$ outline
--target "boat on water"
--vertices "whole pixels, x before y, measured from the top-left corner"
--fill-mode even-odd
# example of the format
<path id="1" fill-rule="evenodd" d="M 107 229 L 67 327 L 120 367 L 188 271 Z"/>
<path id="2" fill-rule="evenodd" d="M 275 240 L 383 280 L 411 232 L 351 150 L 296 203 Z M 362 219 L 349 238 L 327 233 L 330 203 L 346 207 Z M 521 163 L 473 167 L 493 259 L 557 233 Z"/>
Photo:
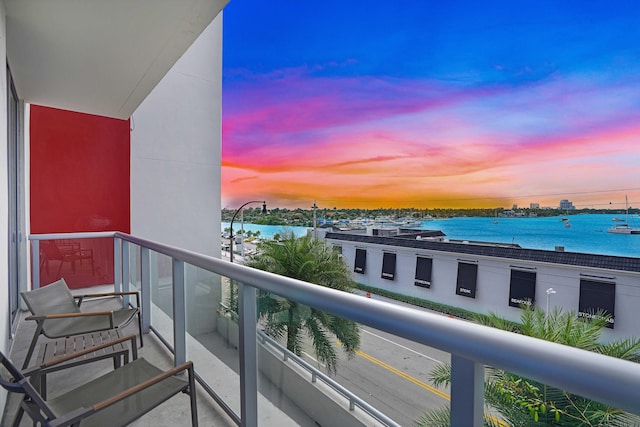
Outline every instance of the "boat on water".
<path id="1" fill-rule="evenodd" d="M 631 227 L 628 222 L 628 199 L 626 195 L 625 197 L 626 213 L 625 217 L 624 224 L 617 224 L 607 230 L 608 233 L 619 234 L 636 234 L 640 235 L 640 228 L 636 227 Z"/>
<path id="2" fill-rule="evenodd" d="M 397 225 L 403 228 L 417 228 L 422 226 L 422 221 L 413 219 L 405 219 L 407 218 L 396 221 Z"/>
<path id="3" fill-rule="evenodd" d="M 607 232 L 615 234 L 640 234 L 640 228 L 632 227 L 631 227 L 627 224 L 621 224 L 612 227 L 607 230 Z"/>
<path id="4" fill-rule="evenodd" d="M 617 222 L 625 222 L 625 219 L 617 217 L 614 217 L 612 220 L 612 221 Z"/>

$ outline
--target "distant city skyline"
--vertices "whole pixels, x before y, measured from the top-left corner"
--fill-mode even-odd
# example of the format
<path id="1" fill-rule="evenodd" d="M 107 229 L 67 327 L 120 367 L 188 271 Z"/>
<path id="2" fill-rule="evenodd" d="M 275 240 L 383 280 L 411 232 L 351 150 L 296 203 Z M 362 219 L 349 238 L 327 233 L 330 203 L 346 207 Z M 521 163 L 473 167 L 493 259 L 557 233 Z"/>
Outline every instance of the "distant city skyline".
<path id="1" fill-rule="evenodd" d="M 275 4 L 246 0 L 230 2 L 224 12 L 222 206 L 232 208 L 252 199 L 266 199 L 272 206 L 309 208 L 315 202 L 321 207 L 372 209 L 382 207 L 453 208 L 527 206 L 533 203 L 557 208 L 561 199 L 570 199 L 576 208 L 623 208 L 626 194 L 632 206 L 640 205 L 640 35 L 640 3 L 592 1 L 489 2 L 481 6 L 474 2 L 418 2 L 403 0 L 394 3 L 346 2 L 281 2 Z"/>

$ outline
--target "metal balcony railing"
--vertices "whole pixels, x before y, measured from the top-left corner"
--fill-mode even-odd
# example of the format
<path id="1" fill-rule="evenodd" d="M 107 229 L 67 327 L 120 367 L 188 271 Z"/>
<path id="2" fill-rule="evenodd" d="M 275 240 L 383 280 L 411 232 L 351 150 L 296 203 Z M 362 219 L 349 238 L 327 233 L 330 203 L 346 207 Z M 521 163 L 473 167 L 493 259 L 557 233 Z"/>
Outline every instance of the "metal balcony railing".
<path id="1" fill-rule="evenodd" d="M 187 294 L 195 292 L 192 285 L 186 286 L 186 268 L 195 268 L 237 281 L 239 285 L 238 323 L 239 385 L 235 398 L 239 398 L 239 414 L 216 393 L 216 388 L 200 376 L 201 383 L 241 426 L 258 426 L 258 366 L 257 357 L 259 337 L 256 314 L 256 290 L 267 291 L 383 331 L 450 353 L 452 366 L 450 411 L 452 426 L 482 426 L 484 366 L 491 366 L 640 415 L 640 365 L 634 363 L 463 321 L 338 291 L 247 267 L 118 232 L 36 235 L 31 236 L 34 267 L 39 265 L 39 244 L 41 240 L 114 237 L 114 273 L 116 290 L 126 290 L 139 286 L 142 296 L 143 330 L 153 329 L 174 353 L 176 365 L 186 361 L 188 336 Z M 151 316 L 152 294 L 157 295 L 163 288 L 171 294 L 171 307 L 166 309 L 171 323 L 169 336 Z M 162 289 L 158 288 L 157 257 L 162 257 L 170 267 L 170 278 Z M 37 267 L 33 270 L 32 284 L 39 284 L 39 271 Z M 212 305 L 211 311 L 215 312 L 217 307 Z"/>

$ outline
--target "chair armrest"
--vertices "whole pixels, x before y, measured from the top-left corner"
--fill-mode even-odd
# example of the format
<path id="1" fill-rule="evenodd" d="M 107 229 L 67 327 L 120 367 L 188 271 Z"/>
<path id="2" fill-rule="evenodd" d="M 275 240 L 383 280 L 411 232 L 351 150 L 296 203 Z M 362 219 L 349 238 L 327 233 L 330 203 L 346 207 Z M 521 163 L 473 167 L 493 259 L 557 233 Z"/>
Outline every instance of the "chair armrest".
<path id="1" fill-rule="evenodd" d="M 109 324 L 109 329 L 113 329 L 115 324 L 114 318 L 113 311 L 100 311 L 96 312 L 86 312 L 68 313 L 64 313 L 44 315 L 34 315 L 26 317 L 25 320 L 33 320 L 37 322 L 42 328 L 45 321 L 49 320 L 71 318 L 81 317 L 96 316 L 108 316 Z"/>
<path id="2" fill-rule="evenodd" d="M 133 359 L 137 359 L 137 341 L 136 334 L 132 334 L 116 339 L 94 346 L 66 355 L 53 359 L 39 366 L 28 369 L 23 371 L 23 375 L 28 376 L 38 373 L 40 371 L 83 355 L 89 354 L 98 350 L 105 348 L 127 341 L 131 340 L 131 347 L 133 351 Z"/>
<path id="3" fill-rule="evenodd" d="M 66 313 L 62 313 L 43 315 L 34 315 L 26 317 L 25 320 L 33 320 L 38 321 L 52 319 L 57 319 L 77 317 L 96 316 L 112 316 L 114 311 L 96 311 L 94 312 L 88 312 Z"/>
<path id="4" fill-rule="evenodd" d="M 181 372 L 182 371 L 187 370 L 189 375 L 193 376 L 193 362 L 188 361 L 180 365 L 148 380 L 134 386 L 116 395 L 101 402 L 95 404 L 91 407 L 96 411 L 103 409 L 137 393 L 149 387 Z M 191 391 L 195 393 L 195 390 Z"/>
<path id="5" fill-rule="evenodd" d="M 128 291 L 124 292 L 112 292 L 104 293 L 88 294 L 73 296 L 77 300 L 77 304 L 79 307 L 84 299 L 97 298 L 111 297 L 129 295 L 135 295 L 136 299 L 137 307 L 140 308 L 140 295 L 139 291 Z"/>

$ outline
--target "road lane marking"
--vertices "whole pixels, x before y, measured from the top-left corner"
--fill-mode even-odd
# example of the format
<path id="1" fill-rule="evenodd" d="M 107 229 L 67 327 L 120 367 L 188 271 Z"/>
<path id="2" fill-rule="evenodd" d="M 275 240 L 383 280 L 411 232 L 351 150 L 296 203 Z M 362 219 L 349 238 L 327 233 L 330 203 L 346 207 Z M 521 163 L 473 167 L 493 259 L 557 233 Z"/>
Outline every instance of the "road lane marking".
<path id="1" fill-rule="evenodd" d="M 443 392 L 428 384 L 403 372 L 396 368 L 383 362 L 382 361 L 357 349 L 356 354 L 370 361 L 411 382 L 448 401 L 450 400 L 450 396 L 447 393 Z"/>
<path id="2" fill-rule="evenodd" d="M 369 331 L 362 328 L 360 330 L 382 340 L 386 342 L 413 353 L 438 363 L 442 363 L 444 362 L 439 360 L 417 351 L 403 345 L 397 343 L 391 340 L 381 336 Z"/>
<path id="3" fill-rule="evenodd" d="M 450 402 L 450 395 L 418 379 L 413 377 L 386 363 L 360 350 L 356 350 L 356 354 L 374 363 L 407 380 L 444 399 Z M 484 415 L 489 418 L 494 422 L 503 427 L 508 427 L 508 424 L 494 416 L 487 414 Z"/>

